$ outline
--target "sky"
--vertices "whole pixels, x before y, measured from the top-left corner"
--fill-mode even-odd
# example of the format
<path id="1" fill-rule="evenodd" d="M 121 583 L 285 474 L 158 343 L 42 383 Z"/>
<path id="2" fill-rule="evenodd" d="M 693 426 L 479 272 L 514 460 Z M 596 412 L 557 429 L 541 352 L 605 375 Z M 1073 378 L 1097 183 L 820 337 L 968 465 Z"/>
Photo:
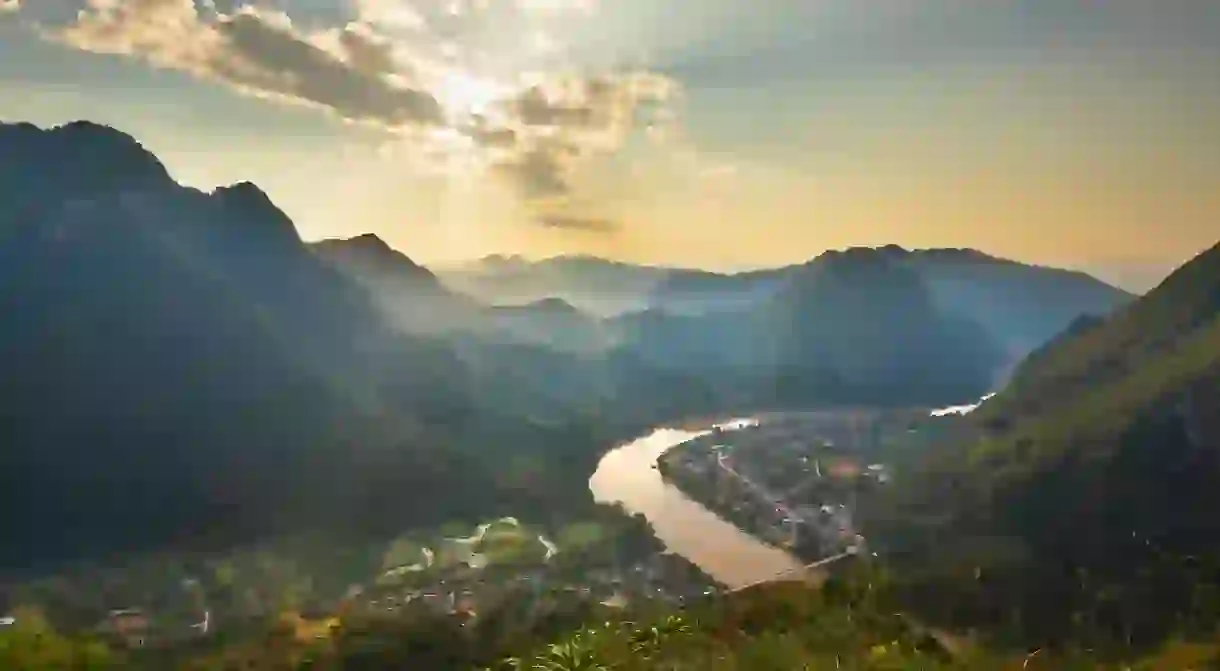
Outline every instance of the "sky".
<path id="1" fill-rule="evenodd" d="M 306 240 L 375 233 L 420 262 L 439 264 L 490 254 L 593 254 L 630 261 L 728 269 L 795 263 L 832 248 L 895 243 L 908 247 L 971 247 L 1018 260 L 1084 269 L 1140 289 L 1220 238 L 1220 5 L 1212 0 L 243 0 L 0 0 L 0 119 L 52 125 L 83 118 L 112 125 L 140 139 L 185 184 L 205 189 L 246 179 L 257 183 L 292 217 Z"/>

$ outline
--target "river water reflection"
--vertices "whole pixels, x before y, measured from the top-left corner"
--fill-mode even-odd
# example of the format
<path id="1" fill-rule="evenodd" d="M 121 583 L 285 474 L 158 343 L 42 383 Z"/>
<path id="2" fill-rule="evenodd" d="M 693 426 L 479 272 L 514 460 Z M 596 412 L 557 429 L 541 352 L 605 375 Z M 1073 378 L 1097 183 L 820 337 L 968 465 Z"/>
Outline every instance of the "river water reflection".
<path id="1" fill-rule="evenodd" d="M 708 432 L 662 428 L 612 450 L 603 457 L 589 483 L 595 500 L 605 503 L 621 503 L 629 512 L 643 514 L 652 525 L 658 538 L 670 551 L 683 557 L 729 588 L 742 587 L 800 567 L 800 562 L 787 552 L 761 542 L 723 520 L 664 481 L 653 467 L 660 455 L 673 446 Z M 721 426 L 727 429 L 749 420 L 740 420 Z"/>

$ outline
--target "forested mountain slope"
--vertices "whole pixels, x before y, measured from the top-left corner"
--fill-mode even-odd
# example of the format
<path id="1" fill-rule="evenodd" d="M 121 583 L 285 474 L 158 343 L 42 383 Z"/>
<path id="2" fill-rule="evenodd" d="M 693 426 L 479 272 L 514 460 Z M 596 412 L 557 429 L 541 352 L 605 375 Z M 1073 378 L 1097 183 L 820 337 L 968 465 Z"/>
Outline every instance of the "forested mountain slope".
<path id="1" fill-rule="evenodd" d="M 130 137 L 107 127 L 81 122 L 46 130 L 28 124 L 0 125 L 0 407 L 0 469 L 6 476 L 0 499 L 7 520 L 0 566 L 10 568 L 166 545 L 210 546 L 312 524 L 346 529 L 393 528 L 455 516 L 475 518 L 513 500 L 464 444 L 478 444 L 505 419 L 478 412 L 462 362 L 445 342 L 407 337 L 388 325 L 363 290 L 308 250 L 285 215 L 256 187 L 245 183 L 205 193 L 177 185 L 158 160 Z"/>
<path id="2" fill-rule="evenodd" d="M 1217 246 L 1197 256 L 1150 293 L 1102 321 L 1085 320 L 1025 361 L 1008 387 L 967 419 L 983 436 L 967 449 L 944 450 L 919 473 L 909 473 L 904 493 L 922 514 L 939 509 L 946 516 L 925 530 L 919 554 L 943 570 L 948 564 L 990 577 L 959 593 L 962 603 L 946 596 L 944 617 L 968 617 L 1012 624 L 1034 639 L 1083 637 L 1087 640 L 1118 639 L 1132 645 L 1213 622 L 1220 613 L 1220 525 L 1213 511 L 1220 509 L 1220 250 Z"/>

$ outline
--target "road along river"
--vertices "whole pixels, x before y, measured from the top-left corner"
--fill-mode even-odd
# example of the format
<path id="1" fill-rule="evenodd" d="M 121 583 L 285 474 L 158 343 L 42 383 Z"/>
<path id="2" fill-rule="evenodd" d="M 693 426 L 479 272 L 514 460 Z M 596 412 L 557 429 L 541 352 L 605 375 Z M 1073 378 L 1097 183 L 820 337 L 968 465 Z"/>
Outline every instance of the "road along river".
<path id="1" fill-rule="evenodd" d="M 596 501 L 604 503 L 621 503 L 629 513 L 644 515 L 668 550 L 684 558 L 730 589 L 736 589 L 768 580 L 780 574 L 800 571 L 801 562 L 788 553 L 752 537 L 708 510 L 662 479 L 660 473 L 653 467 L 661 455 L 671 447 L 709 432 L 661 428 L 612 450 L 603 457 L 590 481 L 590 488 Z M 750 420 L 740 420 L 719 426 L 728 430 Z"/>

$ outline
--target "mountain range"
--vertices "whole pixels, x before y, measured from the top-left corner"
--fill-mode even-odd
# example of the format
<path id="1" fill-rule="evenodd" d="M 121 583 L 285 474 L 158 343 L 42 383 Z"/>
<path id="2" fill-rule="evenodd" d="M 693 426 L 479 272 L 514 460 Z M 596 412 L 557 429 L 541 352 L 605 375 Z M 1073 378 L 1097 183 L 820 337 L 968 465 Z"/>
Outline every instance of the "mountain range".
<path id="1" fill-rule="evenodd" d="M 589 257 L 558 257 L 531 262 L 519 257 L 492 256 L 465 265 L 439 270 L 440 281 L 459 291 L 493 303 L 526 302 L 558 296 L 593 314 L 616 315 L 653 310 L 690 315 L 747 308 L 772 295 L 825 259 L 818 256 L 804 263 L 772 269 L 726 274 L 697 270 L 638 266 Z M 1081 272 L 1031 265 L 998 258 L 970 249 L 907 250 L 893 245 L 872 250 L 896 264 L 911 267 L 928 287 L 939 307 L 979 322 L 1006 352 L 1017 359 L 1055 335 L 1081 314 L 1106 314 L 1134 296 Z"/>
<path id="2" fill-rule="evenodd" d="M 501 333 L 517 333 L 522 340 L 577 352 L 628 350 L 655 366 L 733 376 L 735 390 L 746 384 L 767 387 L 775 395 L 779 377 L 791 373 L 791 367 L 808 368 L 817 347 L 806 346 L 804 354 L 779 350 L 780 343 L 841 337 L 832 324 L 861 328 L 885 339 L 890 308 L 878 308 L 871 316 L 849 314 L 863 305 L 851 286 L 885 278 L 892 290 L 912 289 L 895 304 L 907 305 L 928 296 L 920 313 L 953 320 L 973 346 L 942 351 L 941 364 L 975 356 L 977 366 L 991 370 L 984 386 L 997 384 L 1020 358 L 1055 335 L 1081 315 L 1104 315 L 1134 297 L 1082 273 L 1023 264 L 964 249 L 907 250 L 892 246 L 827 252 L 801 265 L 730 275 L 694 270 L 635 265 L 584 256 L 558 257 L 533 262 L 517 256 L 494 256 L 439 271 L 436 276 L 456 294 L 499 306 Z M 390 283 L 380 284 L 385 303 L 411 304 L 415 296 Z M 820 281 L 813 304 L 822 314 L 793 322 L 792 314 L 809 311 L 802 296 Z M 851 354 L 876 360 L 876 345 L 870 349 L 855 337 Z M 852 356 L 824 351 L 819 359 L 848 363 Z M 854 272 L 856 266 L 865 270 L 856 278 L 835 283 L 834 278 Z M 470 329 L 479 321 L 466 318 L 454 330 Z M 881 298 L 879 283 L 868 290 L 869 298 Z M 372 262 L 357 275 L 371 277 Z M 894 342 L 886 341 L 887 352 L 896 351 Z"/>
<path id="3" fill-rule="evenodd" d="M 86 121 L 45 129 L 28 124 L 0 124 L 0 358 L 0 442 L 9 486 L 0 491 L 4 511 L 28 511 L 8 523 L 0 563 L 5 568 L 173 545 L 208 547 L 308 527 L 371 533 L 500 513 L 549 515 L 589 501 L 585 481 L 601 449 L 632 431 L 687 415 L 797 403 L 940 403 L 976 397 L 989 389 L 1014 351 L 1036 346 L 1083 313 L 1103 314 L 1131 298 L 1087 277 L 991 259 L 972 252 L 910 252 L 892 247 L 831 252 L 794 267 L 738 276 L 633 266 L 585 257 L 530 264 L 519 259 L 483 260 L 478 272 L 507 277 L 559 277 L 570 286 L 513 306 L 492 306 L 459 291 L 453 273 L 435 274 L 373 236 L 308 244 L 262 190 L 247 182 L 206 192 L 178 185 L 158 159 L 127 134 Z M 635 312 L 591 312 L 580 300 L 591 295 L 643 307 Z M 1012 314 L 991 303 L 1008 300 Z"/>

